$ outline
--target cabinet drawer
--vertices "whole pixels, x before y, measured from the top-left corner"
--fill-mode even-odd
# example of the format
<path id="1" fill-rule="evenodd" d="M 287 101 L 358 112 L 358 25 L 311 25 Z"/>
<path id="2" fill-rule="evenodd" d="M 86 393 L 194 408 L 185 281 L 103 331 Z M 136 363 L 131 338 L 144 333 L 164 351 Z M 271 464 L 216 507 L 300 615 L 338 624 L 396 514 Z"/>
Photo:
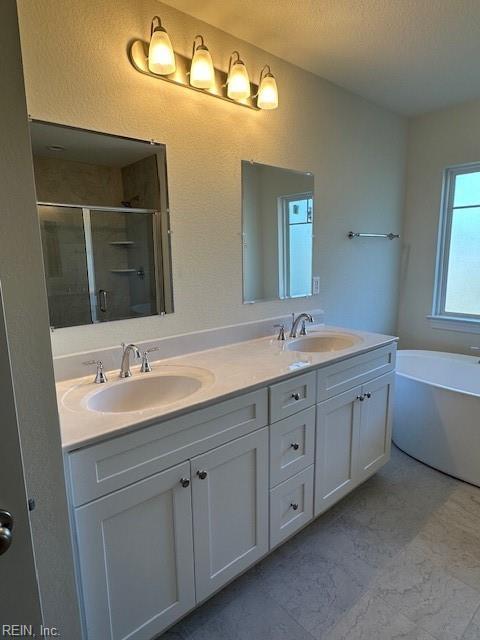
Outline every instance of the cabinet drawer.
<path id="1" fill-rule="evenodd" d="M 315 404 L 316 398 L 316 372 L 311 372 L 306 374 L 295 377 L 271 386 L 269 399 L 270 401 L 270 422 L 272 423 L 292 415 Z"/>
<path id="2" fill-rule="evenodd" d="M 279 485 L 270 491 L 270 547 L 273 548 L 309 522 L 313 516 L 313 488 L 314 470 L 312 465 Z"/>
<path id="3" fill-rule="evenodd" d="M 315 431 L 315 407 L 313 406 L 280 421 L 270 426 L 270 486 L 272 487 L 294 475 L 314 463 Z"/>
<path id="4" fill-rule="evenodd" d="M 380 376 L 391 371 L 395 368 L 396 348 L 396 343 L 391 344 L 319 369 L 317 379 L 317 403 L 339 394 L 376 377 Z"/>
<path id="5" fill-rule="evenodd" d="M 73 504 L 77 506 L 131 484 L 144 478 L 248 433 L 267 424 L 267 389 L 262 389 L 149 427 L 141 428 L 134 432 L 80 450 L 68 455 L 68 464 L 71 482 Z"/>

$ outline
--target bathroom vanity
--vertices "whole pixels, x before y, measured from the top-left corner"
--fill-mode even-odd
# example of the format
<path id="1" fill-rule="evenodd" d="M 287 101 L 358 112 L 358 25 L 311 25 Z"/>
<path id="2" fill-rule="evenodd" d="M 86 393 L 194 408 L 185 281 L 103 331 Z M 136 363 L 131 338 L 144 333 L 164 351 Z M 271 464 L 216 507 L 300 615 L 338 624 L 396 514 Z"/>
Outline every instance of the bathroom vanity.
<path id="1" fill-rule="evenodd" d="M 328 343 L 334 351 L 304 352 L 301 342 L 263 338 L 155 362 L 151 374 L 135 372 L 128 381 L 111 378 L 107 385 L 94 385 L 92 377 L 57 384 L 80 599 L 83 612 L 84 633 L 87 640 L 152 639 L 330 507 L 384 465 L 389 458 L 396 342 L 393 337 L 351 331 L 350 347 L 334 342 L 339 336 L 326 327 L 310 333 L 307 340 L 335 340 Z M 116 411 L 115 398 L 136 382 L 135 399 L 141 391 L 142 379 L 161 388 L 162 375 L 168 388 L 176 388 L 171 379 L 180 375 L 201 380 L 197 390 L 175 401 L 134 411 Z"/>

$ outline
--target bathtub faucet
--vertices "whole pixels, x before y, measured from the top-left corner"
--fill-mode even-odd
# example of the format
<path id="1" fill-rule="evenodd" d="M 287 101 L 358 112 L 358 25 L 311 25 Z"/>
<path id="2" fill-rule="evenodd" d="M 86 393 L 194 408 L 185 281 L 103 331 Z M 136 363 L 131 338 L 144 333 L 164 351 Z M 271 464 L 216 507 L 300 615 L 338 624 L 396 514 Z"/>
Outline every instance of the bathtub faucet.
<path id="1" fill-rule="evenodd" d="M 480 346 L 471 346 L 470 349 L 476 352 L 480 352 Z M 480 360 L 478 360 L 478 364 L 480 364 Z"/>

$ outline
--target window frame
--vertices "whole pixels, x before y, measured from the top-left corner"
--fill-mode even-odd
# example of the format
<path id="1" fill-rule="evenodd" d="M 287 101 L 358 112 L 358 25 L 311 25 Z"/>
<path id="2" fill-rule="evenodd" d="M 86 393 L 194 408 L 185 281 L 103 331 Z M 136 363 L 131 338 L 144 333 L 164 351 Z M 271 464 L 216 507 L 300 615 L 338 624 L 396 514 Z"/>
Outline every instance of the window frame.
<path id="1" fill-rule="evenodd" d="M 282 196 L 278 196 L 278 212 L 279 222 L 278 226 L 279 242 L 279 270 L 278 293 L 280 299 L 285 299 L 308 298 L 313 296 L 313 265 L 314 253 L 313 249 L 314 233 L 314 190 L 295 194 L 289 194 Z M 289 211 L 289 203 L 298 200 L 312 200 L 312 220 L 310 224 L 312 225 L 312 263 L 311 268 L 312 276 L 310 279 L 310 293 L 295 295 L 291 295 L 290 288 L 290 255 L 289 240 L 290 234 Z"/>
<path id="2" fill-rule="evenodd" d="M 480 161 L 447 167 L 444 171 L 443 179 L 437 247 L 432 315 L 428 316 L 432 321 L 433 327 L 445 329 L 449 328 L 461 331 L 480 333 L 480 315 L 448 312 L 445 309 L 452 224 L 455 183 L 457 176 L 472 173 L 480 173 Z M 469 205 L 461 208 L 469 208 L 476 205 Z M 480 201 L 477 206 L 480 207 Z"/>

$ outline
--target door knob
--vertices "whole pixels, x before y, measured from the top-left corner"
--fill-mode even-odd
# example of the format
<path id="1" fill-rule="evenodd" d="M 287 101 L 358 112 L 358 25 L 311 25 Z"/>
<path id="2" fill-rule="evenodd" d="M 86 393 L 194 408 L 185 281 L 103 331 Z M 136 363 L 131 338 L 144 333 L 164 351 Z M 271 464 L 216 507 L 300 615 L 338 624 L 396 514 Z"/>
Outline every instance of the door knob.
<path id="1" fill-rule="evenodd" d="M 197 476 L 202 480 L 206 479 L 207 477 L 207 472 L 204 470 L 201 470 L 197 471 Z"/>
<path id="2" fill-rule="evenodd" d="M 12 515 L 8 512 L 4 510 L 0 510 L 0 555 L 4 554 L 9 548 L 12 542 L 13 534 L 13 519 Z"/>

